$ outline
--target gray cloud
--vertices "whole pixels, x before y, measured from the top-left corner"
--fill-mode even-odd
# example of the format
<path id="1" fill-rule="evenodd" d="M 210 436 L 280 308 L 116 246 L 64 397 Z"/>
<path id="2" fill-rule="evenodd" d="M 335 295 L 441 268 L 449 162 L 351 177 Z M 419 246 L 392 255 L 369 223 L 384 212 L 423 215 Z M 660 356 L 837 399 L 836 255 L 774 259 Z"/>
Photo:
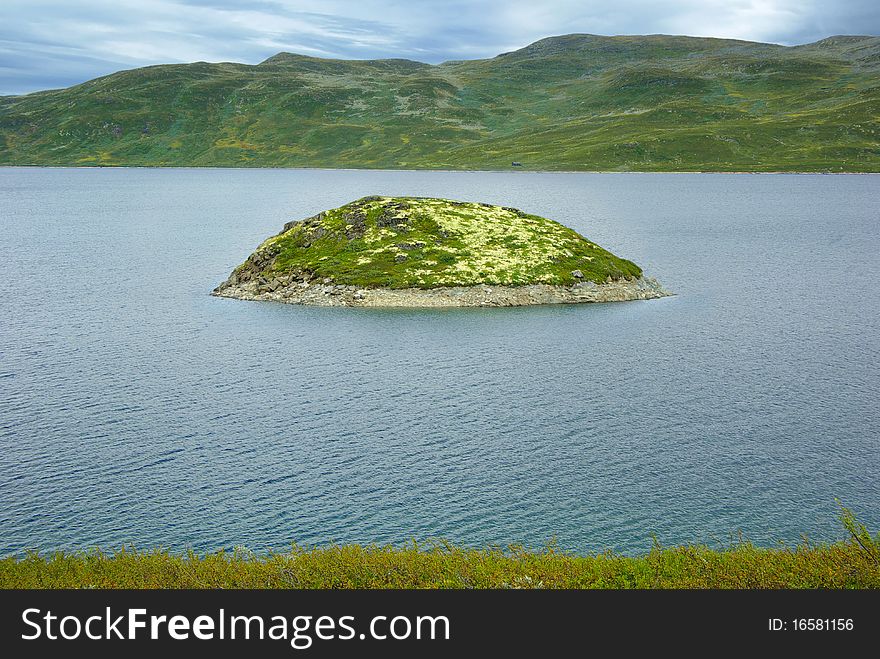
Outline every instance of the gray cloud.
<path id="1" fill-rule="evenodd" d="M 680 34 L 734 38 L 787 44 L 806 43 L 835 34 L 880 34 L 880 4 L 874 0 L 672 0 L 665 2 L 642 0 L 442 0 L 172 0 L 4 0 L 0 10 L 0 94 L 19 93 L 74 84 L 124 68 L 171 62 L 206 61 L 233 61 L 256 63 L 282 50 L 323 57 L 359 58 L 404 57 L 434 63 L 450 59 L 488 57 L 524 46 L 545 36 L 578 32 L 605 34 Z"/>

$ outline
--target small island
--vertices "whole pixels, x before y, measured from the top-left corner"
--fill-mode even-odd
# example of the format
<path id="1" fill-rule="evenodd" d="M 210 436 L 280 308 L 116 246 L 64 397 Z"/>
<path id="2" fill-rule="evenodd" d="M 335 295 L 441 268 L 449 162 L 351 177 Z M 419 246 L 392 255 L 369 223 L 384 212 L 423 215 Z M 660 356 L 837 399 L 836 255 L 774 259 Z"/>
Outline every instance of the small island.
<path id="1" fill-rule="evenodd" d="M 326 306 L 417 307 L 516 306 L 538 304 L 602 302 L 651 299 L 669 295 L 656 280 L 644 277 L 640 266 L 618 257 L 558 222 L 507 207 L 434 198 L 369 196 L 300 221 L 288 222 L 280 233 L 267 239 L 211 293 L 221 297 Z"/>

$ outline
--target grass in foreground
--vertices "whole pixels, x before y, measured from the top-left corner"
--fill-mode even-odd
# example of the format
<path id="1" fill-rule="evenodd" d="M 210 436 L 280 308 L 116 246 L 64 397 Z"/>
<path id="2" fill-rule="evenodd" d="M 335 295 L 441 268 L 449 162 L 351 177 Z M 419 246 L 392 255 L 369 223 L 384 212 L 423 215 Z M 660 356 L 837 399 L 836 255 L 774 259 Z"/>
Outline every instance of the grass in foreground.
<path id="1" fill-rule="evenodd" d="M 766 549 L 743 543 L 721 551 L 702 546 L 663 548 L 657 546 L 645 556 L 628 557 L 607 553 L 591 556 L 574 556 L 547 549 L 537 554 L 516 548 L 473 550 L 436 544 L 426 549 L 414 545 L 403 548 L 352 545 L 305 550 L 296 548 L 290 553 L 259 557 L 246 552 L 176 555 L 163 551 L 139 553 L 125 550 L 112 554 L 98 552 L 41 556 L 33 553 L 22 559 L 8 558 L 0 560 L 0 588 L 476 588 L 719 588 L 734 589 L 823 588 L 827 589 L 880 588 L 880 534 L 873 536 L 844 509 L 841 518 L 851 537 L 846 541 L 831 545 Z"/>

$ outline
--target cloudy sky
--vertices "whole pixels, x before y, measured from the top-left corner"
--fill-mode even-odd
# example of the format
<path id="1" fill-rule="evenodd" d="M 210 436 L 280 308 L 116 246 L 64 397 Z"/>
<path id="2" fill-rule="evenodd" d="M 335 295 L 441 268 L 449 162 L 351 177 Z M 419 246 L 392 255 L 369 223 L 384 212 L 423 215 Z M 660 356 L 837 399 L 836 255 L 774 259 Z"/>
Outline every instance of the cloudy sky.
<path id="1" fill-rule="evenodd" d="M 317 56 L 353 58 L 404 57 L 432 63 L 453 59 L 488 57 L 523 46 L 545 36 L 579 32 L 599 34 L 677 34 L 736 38 L 792 45 L 814 41 L 835 34 L 880 34 L 880 0 L 346 0 L 0 0 L 0 94 L 11 94 L 70 85 L 117 70 L 158 63 L 205 61 L 232 61 L 256 63 L 282 50 Z"/>

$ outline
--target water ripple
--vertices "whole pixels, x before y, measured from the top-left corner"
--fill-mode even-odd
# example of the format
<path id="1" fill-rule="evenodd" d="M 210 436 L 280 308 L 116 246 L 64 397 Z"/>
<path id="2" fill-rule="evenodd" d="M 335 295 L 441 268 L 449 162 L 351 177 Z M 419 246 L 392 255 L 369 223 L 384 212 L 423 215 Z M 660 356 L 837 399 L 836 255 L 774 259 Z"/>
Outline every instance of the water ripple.
<path id="1" fill-rule="evenodd" d="M 850 503 L 870 527 L 880 526 L 878 327 L 880 229 L 874 211 L 880 177 L 519 174 L 376 172 L 18 169 L 0 169 L 0 277 L 10 285 L 0 300 L 0 554 L 39 549 L 135 546 L 207 549 L 245 545 L 257 550 L 329 542 L 395 542 L 439 536 L 466 545 L 522 543 L 540 548 L 554 536 L 566 550 L 647 550 L 654 532 L 665 544 L 694 541 L 724 543 L 740 530 L 756 543 L 837 538 L 834 497 Z M 518 206 L 559 219 L 648 269 L 680 296 L 648 303 L 515 309 L 387 310 L 314 309 L 216 299 L 205 295 L 245 254 L 285 221 L 376 191 L 480 199 Z"/>

